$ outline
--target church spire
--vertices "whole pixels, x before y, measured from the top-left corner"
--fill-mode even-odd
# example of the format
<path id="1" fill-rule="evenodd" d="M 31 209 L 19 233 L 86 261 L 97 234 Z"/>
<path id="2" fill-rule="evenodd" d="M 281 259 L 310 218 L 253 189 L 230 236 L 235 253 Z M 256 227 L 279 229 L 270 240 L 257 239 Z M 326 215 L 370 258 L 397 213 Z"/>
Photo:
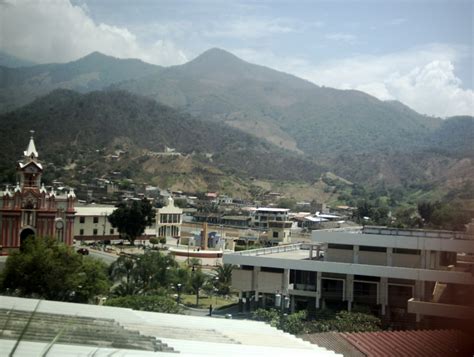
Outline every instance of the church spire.
<path id="1" fill-rule="evenodd" d="M 31 135 L 30 140 L 26 151 L 24 151 L 24 156 L 30 158 L 30 159 L 34 159 L 38 158 L 38 153 L 36 150 L 36 149 L 33 136 L 34 134 L 34 130 L 32 130 L 30 131 Z"/>

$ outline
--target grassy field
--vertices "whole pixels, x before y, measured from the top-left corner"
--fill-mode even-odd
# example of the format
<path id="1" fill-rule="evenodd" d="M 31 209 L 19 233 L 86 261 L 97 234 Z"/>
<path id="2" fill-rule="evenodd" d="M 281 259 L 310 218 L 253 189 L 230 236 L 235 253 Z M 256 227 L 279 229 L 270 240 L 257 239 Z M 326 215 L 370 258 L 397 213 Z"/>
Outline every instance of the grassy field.
<path id="1" fill-rule="evenodd" d="M 200 295 L 198 308 L 209 308 L 209 305 L 212 305 L 214 309 L 216 308 L 235 303 L 238 301 L 237 297 L 231 297 L 227 299 L 220 296 L 212 296 Z M 180 299 L 181 297 L 181 303 L 187 306 L 192 307 L 196 307 L 196 294 L 181 294 Z"/>

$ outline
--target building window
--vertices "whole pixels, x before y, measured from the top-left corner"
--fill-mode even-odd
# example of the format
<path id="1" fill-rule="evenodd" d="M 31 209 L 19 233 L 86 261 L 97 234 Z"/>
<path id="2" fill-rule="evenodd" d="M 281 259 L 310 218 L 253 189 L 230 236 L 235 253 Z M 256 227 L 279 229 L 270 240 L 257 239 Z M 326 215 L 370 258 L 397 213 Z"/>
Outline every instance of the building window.
<path id="1" fill-rule="evenodd" d="M 112 227 L 110 230 L 110 235 L 113 235 L 114 234 L 114 230 Z"/>
<path id="2" fill-rule="evenodd" d="M 83 236 L 84 234 L 84 229 L 80 229 L 80 233 L 79 231 L 80 236 Z"/>
<path id="3" fill-rule="evenodd" d="M 93 234 L 94 236 L 97 235 L 98 231 L 97 229 L 93 229 Z"/>
<path id="4" fill-rule="evenodd" d="M 379 252 L 383 252 L 384 253 L 386 252 L 386 248 L 384 247 L 365 246 L 360 246 L 359 249 L 359 251 Z"/>
<path id="5" fill-rule="evenodd" d="M 394 248 L 393 251 L 393 253 L 398 254 L 407 254 L 416 255 L 420 255 L 420 250 L 412 249 Z"/>
<path id="6" fill-rule="evenodd" d="M 329 243 L 328 245 L 328 249 L 338 249 L 349 250 L 353 250 L 353 246 L 351 245 L 339 244 L 335 244 Z"/>
<path id="7" fill-rule="evenodd" d="M 274 230 L 273 234 L 273 238 L 278 238 L 279 237 L 278 232 L 275 232 Z"/>
<path id="8" fill-rule="evenodd" d="M 79 222 L 82 224 L 86 223 L 85 222 L 85 217 L 84 216 L 80 216 L 79 218 Z"/>
<path id="9" fill-rule="evenodd" d="M 95 216 L 93 218 L 93 223 L 98 223 L 99 221 L 99 217 Z"/>

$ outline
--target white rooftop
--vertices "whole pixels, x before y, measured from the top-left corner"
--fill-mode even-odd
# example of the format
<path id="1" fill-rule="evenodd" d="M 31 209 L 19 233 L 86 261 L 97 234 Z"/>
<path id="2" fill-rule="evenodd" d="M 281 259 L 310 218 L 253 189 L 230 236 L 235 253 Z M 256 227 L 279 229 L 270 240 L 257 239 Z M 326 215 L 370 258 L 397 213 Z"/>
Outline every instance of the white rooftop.
<path id="1" fill-rule="evenodd" d="M 263 211 L 266 212 L 289 212 L 290 210 L 291 209 L 282 208 L 264 207 L 259 207 L 261 208 L 257 208 L 256 211 L 259 212 Z"/>
<path id="2" fill-rule="evenodd" d="M 183 356 L 268 356 L 340 356 L 333 352 L 276 329 L 262 322 L 182 315 L 145 312 L 122 308 L 48 301 L 41 301 L 37 311 L 44 313 L 113 319 L 125 328 L 139 331 L 143 335 L 152 336 L 165 343 Z M 112 356 L 170 356 L 169 352 L 155 352 L 108 348 L 98 348 L 94 346 L 83 346 L 54 344 L 47 356 Z M 0 296 L 0 308 L 27 311 L 33 311 L 38 303 L 37 299 L 28 299 Z M 21 342 L 16 352 L 18 356 L 38 356 L 48 344 L 36 342 Z M 8 355 L 16 340 L 0 339 L 0 355 Z"/>
<path id="3" fill-rule="evenodd" d="M 110 215 L 116 208 L 115 206 L 109 205 L 92 205 L 82 206 L 77 205 L 75 208 L 76 212 L 76 216 L 99 216 Z"/>

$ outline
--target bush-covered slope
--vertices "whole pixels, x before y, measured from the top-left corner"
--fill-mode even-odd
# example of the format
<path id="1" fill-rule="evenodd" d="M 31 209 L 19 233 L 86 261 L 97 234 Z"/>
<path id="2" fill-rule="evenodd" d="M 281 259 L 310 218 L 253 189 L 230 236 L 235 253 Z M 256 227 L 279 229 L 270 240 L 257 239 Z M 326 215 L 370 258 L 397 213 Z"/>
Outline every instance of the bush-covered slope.
<path id="1" fill-rule="evenodd" d="M 296 154 L 284 151 L 268 143 L 226 125 L 198 120 L 186 114 L 148 99 L 120 91 L 95 92 L 84 94 L 66 90 L 57 90 L 35 101 L 31 104 L 12 112 L 0 116 L 0 125 L 4 128 L 0 133 L 0 167 L 5 169 L 12 166 L 14 161 L 22 151 L 27 139 L 29 130 L 35 130 L 41 158 L 63 165 L 81 156 L 91 155 L 95 152 L 111 146 L 117 138 L 126 138 L 134 147 L 154 151 L 160 151 L 166 146 L 171 147 L 184 154 L 204 154 L 195 156 L 202 159 L 220 169 L 238 176 L 296 180 L 316 180 L 322 172 L 318 165 Z"/>

